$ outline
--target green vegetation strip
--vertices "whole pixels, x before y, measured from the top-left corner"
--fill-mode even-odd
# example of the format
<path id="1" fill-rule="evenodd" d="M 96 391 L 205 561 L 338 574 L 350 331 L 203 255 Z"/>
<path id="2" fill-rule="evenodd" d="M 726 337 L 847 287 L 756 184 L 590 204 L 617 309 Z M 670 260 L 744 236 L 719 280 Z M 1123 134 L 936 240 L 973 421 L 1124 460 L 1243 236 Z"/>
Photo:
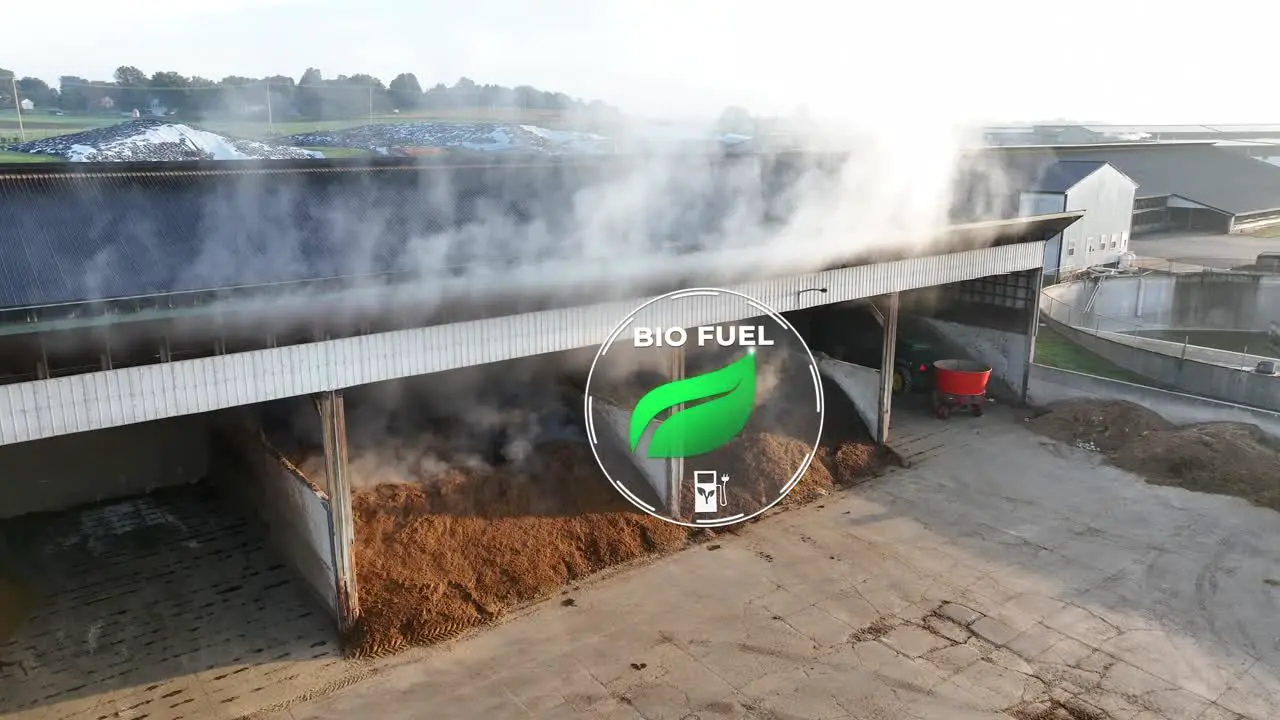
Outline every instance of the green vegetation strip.
<path id="1" fill-rule="evenodd" d="M 1146 378 L 1123 368 L 1074 342 L 1055 330 L 1047 326 L 1041 326 L 1037 334 L 1035 352 L 1035 361 L 1040 364 L 1057 368 L 1140 385 L 1155 387 L 1158 385 Z"/>
<path id="2" fill-rule="evenodd" d="M 25 153 L 11 152 L 0 150 L 0 163 L 39 163 L 62 162 L 61 158 L 53 156 L 30 153 Z"/>

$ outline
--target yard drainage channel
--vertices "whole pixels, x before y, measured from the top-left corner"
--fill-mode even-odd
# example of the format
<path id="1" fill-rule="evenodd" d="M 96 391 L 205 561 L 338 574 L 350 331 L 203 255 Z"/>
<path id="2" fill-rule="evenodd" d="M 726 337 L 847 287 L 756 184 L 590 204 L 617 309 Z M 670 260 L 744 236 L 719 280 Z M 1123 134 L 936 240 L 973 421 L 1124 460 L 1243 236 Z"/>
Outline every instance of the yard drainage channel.
<path id="1" fill-rule="evenodd" d="M 126 717 L 165 720 L 197 716 L 235 716 L 297 696 L 317 684 L 346 671 L 328 618 L 306 598 L 288 568 L 269 552 L 254 529 L 222 504 L 211 487 L 201 483 L 68 511 L 25 516 L 0 522 L 0 576 L 15 599 L 0 609 L 12 617 L 0 617 L 0 714 L 9 720 Z"/>

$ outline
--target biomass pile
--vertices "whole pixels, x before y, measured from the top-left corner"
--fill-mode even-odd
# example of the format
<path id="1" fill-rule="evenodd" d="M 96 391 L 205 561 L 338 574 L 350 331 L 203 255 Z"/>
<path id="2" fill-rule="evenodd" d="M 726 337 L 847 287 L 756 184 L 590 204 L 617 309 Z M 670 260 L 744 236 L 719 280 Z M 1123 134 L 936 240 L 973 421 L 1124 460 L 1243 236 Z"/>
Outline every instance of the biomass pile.
<path id="1" fill-rule="evenodd" d="M 437 440 L 424 431 L 418 444 L 431 450 L 410 452 L 403 440 L 396 440 L 397 456 L 379 464 L 363 459 L 359 448 L 352 449 L 358 588 L 363 617 L 348 642 L 354 655 L 378 655 L 447 639 L 469 628 L 493 621 L 512 609 L 549 594 L 606 567 L 684 547 L 694 538 L 709 536 L 648 516 L 627 503 L 604 479 L 583 437 L 534 438 L 531 451 L 501 464 L 490 458 L 445 453 Z M 827 388 L 827 427 L 822 448 L 808 473 L 788 498 L 788 505 L 811 500 L 867 474 L 879 459 L 849 400 L 833 386 Z M 776 477 L 779 463 L 793 464 L 806 447 L 798 439 L 765 435 L 744 442 L 743 474 Z M 315 467 L 311 457 L 300 464 Z"/>
<path id="2" fill-rule="evenodd" d="M 1280 440 L 1265 433 L 1255 425 L 1221 422 L 1190 425 L 1150 433 L 1140 440 L 1119 449 L 1111 458 L 1114 465 L 1144 476 L 1152 483 L 1181 487 L 1192 491 L 1232 495 L 1246 499 L 1257 505 L 1280 511 Z"/>
<path id="3" fill-rule="evenodd" d="M 1048 437 L 1080 447 L 1110 454 L 1153 431 L 1172 429 L 1174 425 L 1159 415 L 1136 404 L 1124 401 L 1083 399 L 1074 399 L 1051 404 L 1046 412 L 1030 420 L 1031 429 Z"/>
<path id="4" fill-rule="evenodd" d="M 1221 422 L 1175 426 L 1153 412 L 1132 404 L 1118 401 L 1074 400 L 1048 406 L 1048 412 L 1030 421 L 1033 430 L 1057 439 L 1101 452 L 1116 466 L 1134 473 L 1155 484 L 1174 486 L 1200 492 L 1238 496 L 1258 505 L 1280 511 L 1280 440 L 1267 434 L 1255 425 Z"/>
<path id="5" fill-rule="evenodd" d="M 282 142 L 308 147 L 344 147 L 364 149 L 382 153 L 394 152 L 398 148 L 413 148 L 428 147 L 487 152 L 531 152 L 545 154 L 560 154 L 600 152 L 610 149 L 606 138 L 588 133 L 553 130 L 530 125 L 494 123 L 404 122 L 400 123 L 380 123 L 338 130 L 305 133 L 281 138 Z"/>
<path id="6" fill-rule="evenodd" d="M 300 148 L 228 137 L 161 119 L 146 118 L 128 121 L 116 125 L 7 146 L 10 151 L 55 156 L 73 162 L 228 160 L 255 159 L 303 159 L 319 157 L 317 153 Z"/>

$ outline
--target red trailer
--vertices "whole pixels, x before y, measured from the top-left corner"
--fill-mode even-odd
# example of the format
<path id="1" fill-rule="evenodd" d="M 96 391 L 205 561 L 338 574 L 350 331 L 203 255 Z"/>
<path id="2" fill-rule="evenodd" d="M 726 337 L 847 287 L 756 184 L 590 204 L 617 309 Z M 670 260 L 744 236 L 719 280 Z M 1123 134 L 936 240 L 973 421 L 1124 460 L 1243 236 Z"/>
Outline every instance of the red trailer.
<path id="1" fill-rule="evenodd" d="M 941 419 L 949 418 L 952 408 L 967 406 L 974 416 L 981 416 L 986 402 L 986 388 L 992 368 L 984 364 L 967 360 L 947 359 L 934 362 L 935 389 L 933 393 L 933 407 L 936 416 Z"/>

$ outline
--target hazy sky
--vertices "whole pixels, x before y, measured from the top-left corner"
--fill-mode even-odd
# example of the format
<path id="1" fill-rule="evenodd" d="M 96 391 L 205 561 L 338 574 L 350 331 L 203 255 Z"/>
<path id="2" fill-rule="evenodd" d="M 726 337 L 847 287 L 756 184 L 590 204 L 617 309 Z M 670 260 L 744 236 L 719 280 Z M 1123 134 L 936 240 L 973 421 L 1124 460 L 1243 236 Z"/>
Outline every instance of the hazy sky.
<path id="1" fill-rule="evenodd" d="M 286 74 L 297 78 L 308 65 L 332 75 L 368 72 L 388 81 L 398 72 L 413 71 L 425 86 L 465 75 L 479 82 L 525 84 L 608 101 L 629 111 L 672 115 L 713 113 L 732 103 L 767 111 L 787 111 L 803 103 L 819 114 L 880 121 L 1073 118 L 1124 123 L 1189 122 L 1280 122 L 1280 92 L 1275 92 L 1278 61 L 1269 31 L 1280 19 L 1280 3 L 1230 0 L 1183 6 L 1121 0 L 1003 0 L 855 3 L 832 0 L 535 0 L 212 0 L 208 2 L 61 0 L 50 10 L 40 2 L 7 3 L 3 15 L 7 31 L 0 46 L 0 66 L 52 82 L 65 73 L 106 80 L 119 64 L 205 76 Z"/>

